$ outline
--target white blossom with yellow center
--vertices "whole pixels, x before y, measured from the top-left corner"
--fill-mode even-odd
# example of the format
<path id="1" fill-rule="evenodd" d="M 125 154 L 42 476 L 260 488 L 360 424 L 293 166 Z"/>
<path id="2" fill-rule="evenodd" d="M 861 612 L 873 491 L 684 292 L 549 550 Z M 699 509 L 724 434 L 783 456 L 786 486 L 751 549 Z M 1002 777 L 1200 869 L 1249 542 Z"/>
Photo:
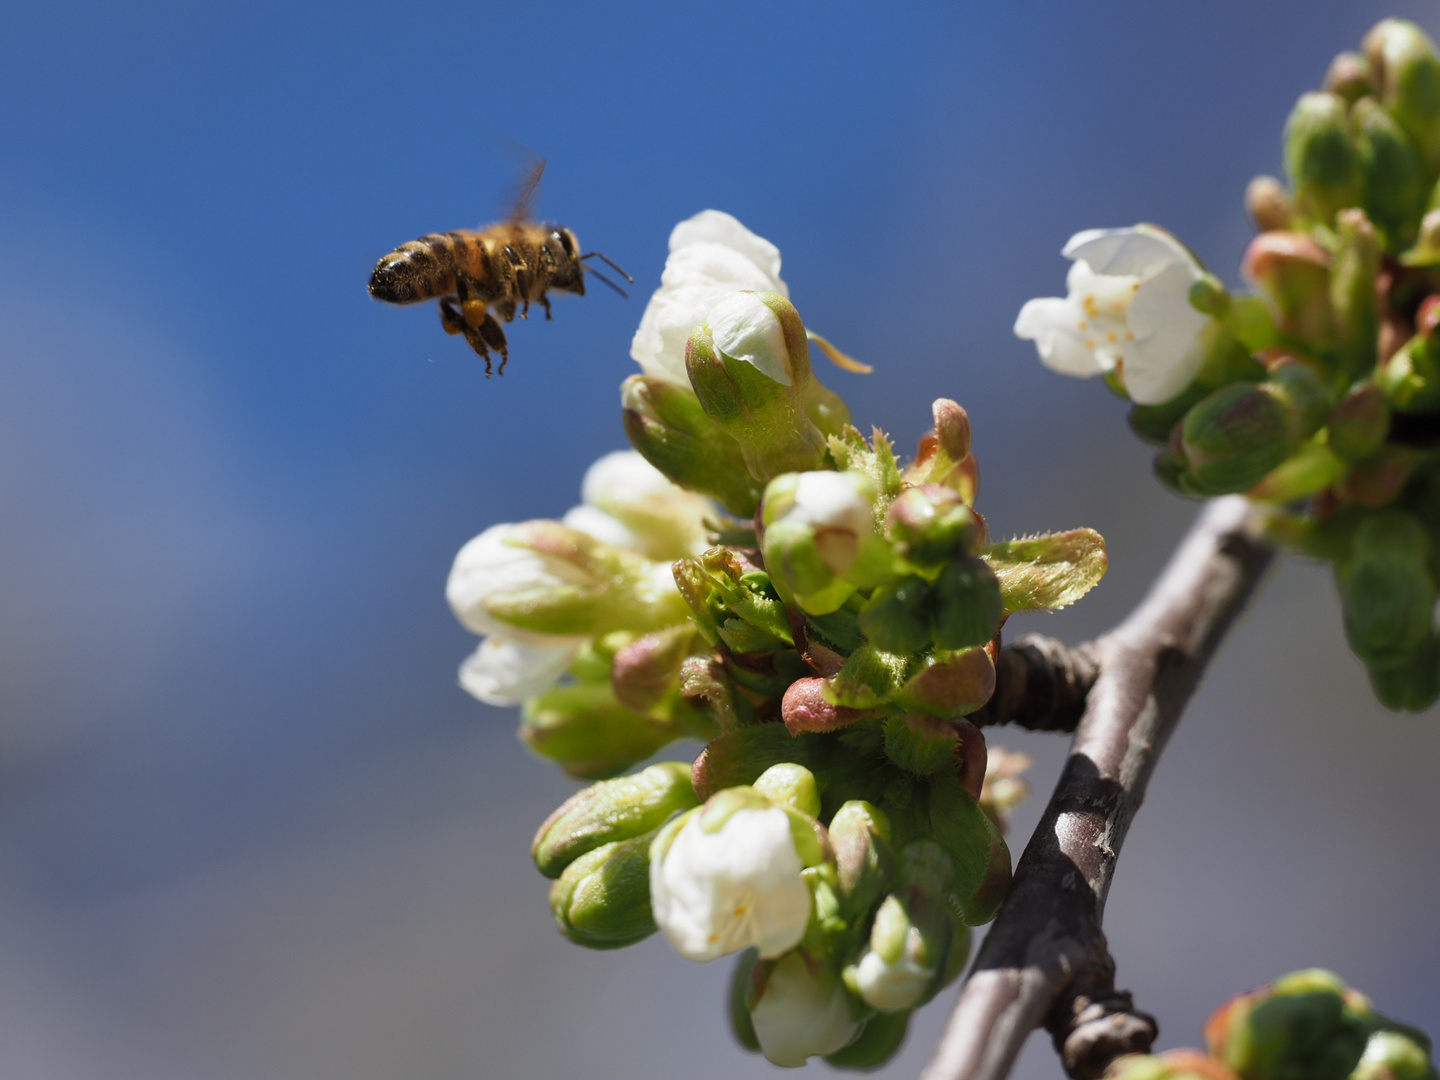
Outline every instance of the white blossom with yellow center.
<path id="1" fill-rule="evenodd" d="M 1190 289 L 1205 272 L 1185 247 L 1167 233 L 1150 225 L 1132 228 L 1082 231 L 1071 238 L 1062 253 L 1075 262 L 1067 277 L 1067 297 L 1032 299 L 1022 307 L 1013 330 L 1020 338 L 1034 341 L 1043 364 L 1063 374 L 1082 377 L 1116 371 L 1132 400 L 1141 405 L 1160 404 L 1176 396 L 1193 381 L 1204 360 L 1206 330 L 1213 320 L 1190 305 Z"/>

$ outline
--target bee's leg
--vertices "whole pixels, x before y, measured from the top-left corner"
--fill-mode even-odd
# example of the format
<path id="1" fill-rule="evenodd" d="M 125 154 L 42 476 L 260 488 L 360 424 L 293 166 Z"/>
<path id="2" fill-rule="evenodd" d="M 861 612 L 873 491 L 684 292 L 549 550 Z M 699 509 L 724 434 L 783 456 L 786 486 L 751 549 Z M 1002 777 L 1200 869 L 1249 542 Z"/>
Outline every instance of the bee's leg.
<path id="1" fill-rule="evenodd" d="M 478 328 L 469 325 L 460 311 L 456 309 L 454 300 L 448 296 L 440 299 L 440 310 L 443 328 L 450 334 L 462 334 L 467 342 L 480 357 L 485 360 L 487 378 L 492 373 L 492 365 L 486 340 Z"/>
<path id="2" fill-rule="evenodd" d="M 530 275 L 527 269 L 523 267 L 516 267 L 516 276 L 517 292 L 523 302 L 523 307 L 520 313 L 520 318 L 528 318 L 528 309 L 530 305 L 529 293 L 530 289 Z"/>
<path id="3" fill-rule="evenodd" d="M 477 296 L 476 283 L 473 279 L 465 275 L 457 275 L 457 293 L 465 323 L 472 328 L 477 328 L 484 324 L 487 313 L 485 302 Z"/>
<path id="4" fill-rule="evenodd" d="M 503 375 L 508 358 L 507 340 L 503 330 L 498 321 L 492 316 L 488 316 L 477 332 L 489 347 L 500 353 L 502 359 L 498 374 Z M 487 359 L 487 374 L 488 372 L 488 357 Z"/>
<path id="5" fill-rule="evenodd" d="M 545 312 L 546 321 L 551 321 L 552 317 L 550 301 L 543 293 L 537 298 L 537 302 L 542 305 Z"/>

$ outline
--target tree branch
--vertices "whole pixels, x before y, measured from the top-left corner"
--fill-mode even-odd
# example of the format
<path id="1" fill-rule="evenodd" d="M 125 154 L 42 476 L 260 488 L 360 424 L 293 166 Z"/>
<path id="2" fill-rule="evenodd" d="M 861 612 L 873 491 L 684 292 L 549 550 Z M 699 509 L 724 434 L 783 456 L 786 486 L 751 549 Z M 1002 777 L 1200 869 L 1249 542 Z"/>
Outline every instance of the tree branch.
<path id="1" fill-rule="evenodd" d="M 1257 585 L 1274 552 L 1259 532 L 1245 499 L 1228 496 L 1206 507 L 1141 605 L 1121 625 L 1091 645 L 1074 651 L 1099 662 L 1068 760 L 1041 821 L 1018 863 L 1012 888 L 964 984 L 922 1080 L 1004 1080 L 1030 1031 L 1043 1024 L 1051 1031 L 1068 1073 L 1077 1080 L 1097 1077 L 1119 1053 L 1148 1051 L 1157 1033 L 1153 1019 L 1134 1010 L 1128 994 L 1115 992 L 1113 963 L 1100 924 L 1118 853 L 1159 757 L 1218 644 Z"/>
<path id="2" fill-rule="evenodd" d="M 1028 632 L 1002 648 L 996 658 L 996 688 L 987 704 L 965 719 L 979 727 L 1001 724 L 1014 724 L 1031 730 L 1074 732 L 1082 716 L 1088 695 L 1099 673 L 1099 657 L 1090 644 L 1072 648 L 1059 640 Z"/>

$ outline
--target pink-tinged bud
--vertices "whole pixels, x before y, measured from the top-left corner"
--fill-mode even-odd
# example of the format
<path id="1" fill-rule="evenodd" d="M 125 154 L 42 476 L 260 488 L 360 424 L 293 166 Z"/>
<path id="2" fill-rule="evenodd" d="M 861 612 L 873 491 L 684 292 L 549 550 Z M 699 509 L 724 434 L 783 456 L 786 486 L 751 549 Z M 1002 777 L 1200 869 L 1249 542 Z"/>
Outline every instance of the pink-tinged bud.
<path id="1" fill-rule="evenodd" d="M 756 723 L 721 735 L 710 742 L 696 759 L 691 770 L 692 785 L 700 799 L 707 799 L 718 791 L 739 786 L 752 784 L 771 766 L 782 763 L 804 763 L 808 744 L 802 739 L 796 739 L 781 723 Z"/>
<path id="2" fill-rule="evenodd" d="M 895 703 L 910 712 L 922 713 L 946 719 L 957 719 L 980 708 L 994 694 L 995 674 L 993 662 L 983 646 L 963 650 L 947 655 L 943 654 L 906 682 L 894 696 Z"/>
<path id="3" fill-rule="evenodd" d="M 796 680 L 785 692 L 781 705 L 782 716 L 785 726 L 793 736 L 808 732 L 822 732 L 840 729 L 862 720 L 871 719 L 879 715 L 877 710 L 856 709 L 832 704 L 824 698 L 825 678 L 813 677 Z"/>
<path id="4" fill-rule="evenodd" d="M 1288 232 L 1267 232 L 1255 237 L 1247 248 L 1242 263 L 1242 274 L 1264 290 L 1274 306 L 1282 330 L 1305 341 L 1318 344 L 1328 343 L 1332 333 L 1332 314 L 1329 293 L 1329 270 L 1331 258 L 1308 234 Z"/>
<path id="5" fill-rule="evenodd" d="M 982 730 L 969 721 L 952 721 L 951 726 L 957 731 L 959 738 L 957 753 L 959 760 L 959 777 L 962 788 L 978 801 L 981 797 L 988 768 L 988 754 L 985 737 Z"/>
<path id="6" fill-rule="evenodd" d="M 1404 447 L 1386 446 L 1362 464 L 1355 466 L 1337 487 L 1337 493 L 1342 499 L 1372 509 L 1376 509 L 1388 505 L 1400 494 L 1416 463 L 1416 451 Z"/>
<path id="7" fill-rule="evenodd" d="M 1433 294 L 1426 297 L 1421 304 L 1416 317 L 1416 328 L 1419 333 L 1432 340 L 1437 340 L 1437 330 L 1440 330 L 1440 295 Z"/>
<path id="8" fill-rule="evenodd" d="M 611 670 L 611 679 L 616 698 L 621 704 L 641 712 L 646 712 L 660 704 L 676 684 L 681 664 L 688 654 L 695 635 L 691 626 L 687 624 L 668 628 L 642 636 L 616 653 Z"/>
<path id="9" fill-rule="evenodd" d="M 1349 52 L 1342 52 L 1335 57 L 1328 70 L 1323 83 L 1323 89 L 1344 99 L 1351 104 L 1372 90 L 1365 58 L 1357 53 Z"/>
<path id="10" fill-rule="evenodd" d="M 1330 449 L 1343 460 L 1353 463 L 1367 458 L 1382 446 L 1390 426 L 1390 412 L 1380 387 L 1367 381 L 1356 386 L 1332 412 L 1328 420 Z"/>
<path id="11" fill-rule="evenodd" d="M 1247 187 L 1244 198 L 1245 208 L 1260 232 L 1281 231 L 1290 229 L 1293 218 L 1293 209 L 1287 192 L 1281 182 L 1272 176 L 1262 175 L 1254 178 Z"/>
<path id="12" fill-rule="evenodd" d="M 938 446 L 949 458 L 952 463 L 958 463 L 968 457 L 971 451 L 972 431 L 967 411 L 953 400 L 941 398 L 935 401 L 932 407 Z"/>

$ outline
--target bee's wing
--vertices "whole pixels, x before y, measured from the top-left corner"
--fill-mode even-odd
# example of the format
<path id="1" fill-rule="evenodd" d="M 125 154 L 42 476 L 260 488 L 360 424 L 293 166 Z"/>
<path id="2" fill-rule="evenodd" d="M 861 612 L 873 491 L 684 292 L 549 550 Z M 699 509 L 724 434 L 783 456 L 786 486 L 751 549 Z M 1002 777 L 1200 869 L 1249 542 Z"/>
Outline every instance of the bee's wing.
<path id="1" fill-rule="evenodd" d="M 546 162 L 545 158 L 535 158 L 517 183 L 512 193 L 506 221 L 512 224 L 532 220 L 534 207 L 538 201 L 538 193 Z"/>

